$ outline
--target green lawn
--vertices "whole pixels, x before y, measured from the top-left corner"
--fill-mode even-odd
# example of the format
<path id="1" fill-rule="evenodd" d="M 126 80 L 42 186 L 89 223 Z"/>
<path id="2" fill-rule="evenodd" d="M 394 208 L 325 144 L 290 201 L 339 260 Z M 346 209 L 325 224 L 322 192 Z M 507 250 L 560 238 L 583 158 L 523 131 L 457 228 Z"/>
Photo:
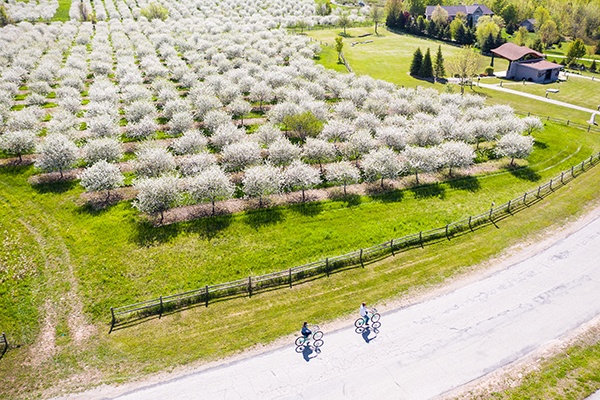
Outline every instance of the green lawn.
<path id="1" fill-rule="evenodd" d="M 458 52 L 461 48 L 443 42 L 404 34 L 398 34 L 388 31 L 383 27 L 378 29 L 380 36 L 374 36 L 374 27 L 347 28 L 347 36 L 343 38 L 344 45 L 343 52 L 353 71 L 359 75 L 367 74 L 375 78 L 389 81 L 401 86 L 414 86 L 432 87 L 442 91 L 445 86 L 439 83 L 434 84 L 427 81 L 414 78 L 409 75 L 409 67 L 416 49 L 420 48 L 423 53 L 429 48 L 433 59 L 440 44 L 444 59 L 448 59 Z M 334 44 L 335 39 L 342 31 L 338 28 L 318 30 L 307 32 L 310 37 L 328 45 L 325 54 L 334 53 L 334 55 L 321 58 L 318 62 L 328 68 L 339 69 Z M 508 63 L 504 60 L 495 60 L 495 70 L 506 70 Z M 484 57 L 485 61 L 482 66 L 482 72 L 489 63 L 490 57 Z M 373 41 L 369 43 L 363 43 L 352 46 L 353 42 L 366 42 Z M 370 32 L 371 36 L 359 37 Z"/>
<path id="2" fill-rule="evenodd" d="M 67 21 L 70 19 L 69 14 L 69 12 L 71 4 L 71 0 L 58 0 L 58 7 L 56 12 L 53 18 L 53 21 Z"/>
<path id="3" fill-rule="evenodd" d="M 118 381 L 197 360 L 211 360 L 293 332 L 298 320 L 326 321 L 349 313 L 354 307 L 353 299 L 363 298 L 372 303 L 380 303 L 407 292 L 411 287 L 435 283 L 495 254 L 531 234 L 582 211 L 586 202 L 599 196 L 599 175 L 592 171 L 538 205 L 501 224 L 501 230 L 485 228 L 472 235 L 410 251 L 362 270 L 343 272 L 294 287 L 216 303 L 207 308 L 197 307 L 107 334 L 110 307 L 275 270 L 365 247 L 410 233 L 433 228 L 487 209 L 492 200 L 499 204 L 523 193 L 600 149 L 599 134 L 584 134 L 577 130 L 551 124 L 535 136 L 538 143 L 527 168 L 396 192 L 379 197 L 354 199 L 351 203 L 336 201 L 260 211 L 157 228 L 148 227 L 126 201 L 104 211 L 91 211 L 78 204 L 81 190 L 74 182 L 34 187 L 26 181 L 33 171 L 31 167 L 0 168 L 0 233 L 5 231 L 2 241 L 5 253 L 12 254 L 6 264 L 16 270 L 29 266 L 17 281 L 0 279 L 0 318 L 11 342 L 22 347 L 10 350 L 0 363 L 0 374 L 11 377 L 5 398 L 25 397 L 85 369 L 93 369 L 101 381 Z M 54 318 L 57 341 L 56 355 L 32 368 L 25 360 L 42 323 L 38 321 L 40 306 L 48 301 L 61 306 Z M 95 335 L 81 347 L 74 346 L 68 327 L 70 312 L 69 300 L 64 300 L 75 279 L 83 308 L 97 329 Z M 266 314 L 278 323 L 264 328 L 260 317 Z M 319 307 L 305 308 L 306 296 L 313 296 Z M 59 376 L 52 382 L 45 376 Z"/>

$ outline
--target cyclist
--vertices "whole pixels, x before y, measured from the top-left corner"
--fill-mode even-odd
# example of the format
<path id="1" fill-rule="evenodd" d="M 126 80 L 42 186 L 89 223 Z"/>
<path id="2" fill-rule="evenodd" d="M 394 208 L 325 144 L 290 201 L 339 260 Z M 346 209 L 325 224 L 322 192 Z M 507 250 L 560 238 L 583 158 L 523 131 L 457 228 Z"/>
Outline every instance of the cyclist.
<path id="1" fill-rule="evenodd" d="M 359 309 L 359 313 L 362 318 L 363 316 L 364 322 L 365 320 L 365 325 L 368 325 L 369 320 L 369 316 L 368 315 L 369 311 L 367 307 L 365 302 L 363 302 L 360 307 Z"/>
<path id="2" fill-rule="evenodd" d="M 307 323 L 308 322 L 304 322 L 302 327 L 301 329 L 301 333 L 305 339 L 309 337 L 312 333 L 312 331 L 308 328 Z"/>

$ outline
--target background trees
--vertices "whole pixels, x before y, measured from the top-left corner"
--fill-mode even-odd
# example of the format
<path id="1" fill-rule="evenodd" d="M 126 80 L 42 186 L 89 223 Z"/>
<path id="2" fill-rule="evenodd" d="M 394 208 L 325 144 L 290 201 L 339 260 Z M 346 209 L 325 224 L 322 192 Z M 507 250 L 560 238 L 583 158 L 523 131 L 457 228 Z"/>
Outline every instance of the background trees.
<path id="1" fill-rule="evenodd" d="M 0 136 L 0 148 L 8 154 L 20 157 L 18 162 L 22 162 L 22 155 L 30 153 L 35 149 L 36 143 L 36 135 L 34 131 L 22 131 L 18 130 L 16 131 L 9 131 L 1 135 Z"/>

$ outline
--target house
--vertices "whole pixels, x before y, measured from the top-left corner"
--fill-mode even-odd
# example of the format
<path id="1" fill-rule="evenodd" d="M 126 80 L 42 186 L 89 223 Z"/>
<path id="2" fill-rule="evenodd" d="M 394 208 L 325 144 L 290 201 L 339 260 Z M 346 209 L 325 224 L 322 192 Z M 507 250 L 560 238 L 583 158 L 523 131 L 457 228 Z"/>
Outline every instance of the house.
<path id="1" fill-rule="evenodd" d="M 518 25 L 524 27 L 529 31 L 527 32 L 534 32 L 535 28 L 535 24 L 536 20 L 532 18 L 523 21 Z"/>
<path id="2" fill-rule="evenodd" d="M 491 50 L 492 56 L 492 64 L 493 64 L 494 55 L 509 60 L 509 65 L 505 78 L 520 81 L 525 80 L 537 83 L 549 83 L 558 80 L 559 73 L 563 66 L 546 60 L 544 54 L 538 52 L 523 46 L 519 46 L 513 43 L 506 43 L 499 47 Z"/>
<path id="3" fill-rule="evenodd" d="M 491 16 L 494 14 L 487 6 L 479 4 L 475 4 L 471 5 L 445 6 L 439 6 L 443 9 L 448 12 L 448 18 L 450 22 L 456 17 L 458 13 L 462 13 L 466 16 L 468 25 L 472 26 L 476 25 L 478 18 L 485 15 L 487 16 Z M 431 20 L 432 15 L 437 6 L 427 5 L 425 13 L 426 19 Z"/>

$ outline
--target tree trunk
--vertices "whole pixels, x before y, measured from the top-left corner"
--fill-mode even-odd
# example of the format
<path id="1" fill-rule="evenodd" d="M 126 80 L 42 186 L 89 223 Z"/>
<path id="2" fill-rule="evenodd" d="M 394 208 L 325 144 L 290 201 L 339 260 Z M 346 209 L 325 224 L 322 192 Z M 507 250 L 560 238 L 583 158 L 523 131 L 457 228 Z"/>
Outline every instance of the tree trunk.
<path id="1" fill-rule="evenodd" d="M 347 185 L 345 181 L 343 186 L 344 190 L 344 196 L 347 196 L 347 191 L 346 189 Z"/>
<path id="2" fill-rule="evenodd" d="M 164 212 L 162 209 L 160 212 L 161 219 L 160 217 L 160 224 L 162 225 L 164 218 Z"/>
<path id="3" fill-rule="evenodd" d="M 384 178 L 382 175 L 381 182 L 381 188 L 384 188 Z"/>
<path id="4" fill-rule="evenodd" d="M 416 182 L 418 186 L 419 182 L 418 170 L 415 170 Z"/>
<path id="5" fill-rule="evenodd" d="M 212 216 L 216 215 L 215 214 L 215 200 L 213 199 L 211 200 L 212 206 Z"/>
<path id="6" fill-rule="evenodd" d="M 510 165 L 513 166 L 514 166 L 514 162 L 515 158 L 514 157 L 512 158 L 511 159 Z"/>
<path id="7" fill-rule="evenodd" d="M 452 177 L 452 166 L 450 166 L 449 169 L 449 176 Z"/>
<path id="8" fill-rule="evenodd" d="M 305 200 L 305 189 L 302 189 L 302 201 L 304 204 Z"/>

